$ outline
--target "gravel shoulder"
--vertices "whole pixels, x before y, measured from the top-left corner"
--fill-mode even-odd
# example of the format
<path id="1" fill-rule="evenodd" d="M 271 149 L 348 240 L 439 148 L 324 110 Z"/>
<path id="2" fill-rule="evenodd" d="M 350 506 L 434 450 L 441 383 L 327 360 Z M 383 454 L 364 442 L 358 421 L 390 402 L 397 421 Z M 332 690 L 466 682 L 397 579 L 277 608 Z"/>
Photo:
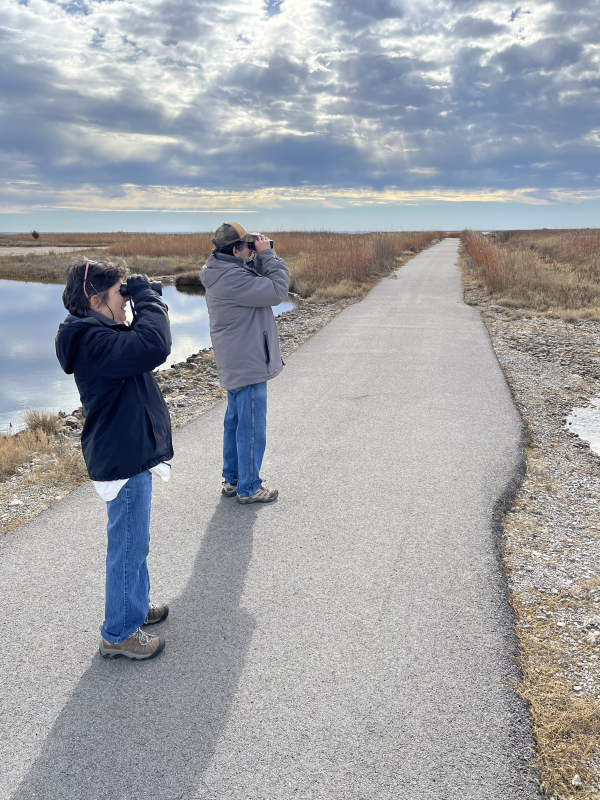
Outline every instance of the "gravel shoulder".
<path id="1" fill-rule="evenodd" d="M 521 648 L 523 676 L 517 690 L 529 702 L 537 743 L 536 765 L 542 776 L 542 787 L 555 798 L 600 798 L 600 625 L 600 522 L 598 512 L 600 492 L 600 459 L 585 442 L 567 430 L 566 418 L 575 407 L 585 406 L 600 393 L 600 322 L 583 320 L 570 322 L 505 309 L 492 303 L 487 293 L 476 285 L 465 270 L 465 301 L 480 309 L 501 366 L 527 428 L 527 473 L 510 509 L 502 521 L 505 565 Z"/>

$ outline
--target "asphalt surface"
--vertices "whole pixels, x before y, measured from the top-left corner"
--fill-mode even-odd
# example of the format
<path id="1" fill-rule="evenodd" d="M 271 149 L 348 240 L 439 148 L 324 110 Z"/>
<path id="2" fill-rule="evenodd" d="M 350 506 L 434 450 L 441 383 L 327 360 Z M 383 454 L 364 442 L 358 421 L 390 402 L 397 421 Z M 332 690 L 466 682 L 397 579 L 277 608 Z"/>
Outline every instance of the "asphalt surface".
<path id="1" fill-rule="evenodd" d="M 522 463 L 522 426 L 478 312 L 463 303 L 455 240 L 446 240 L 418 256 L 328 325 L 290 357 L 282 375 L 269 385 L 269 427 L 263 479 L 280 490 L 280 500 L 268 506 L 243 506 L 220 496 L 220 461 L 223 403 L 177 432 L 173 479 L 167 484 L 155 478 L 150 566 L 154 599 L 169 602 L 172 613 L 159 627 L 168 644 L 162 656 L 148 663 L 103 660 L 97 653 L 103 610 L 104 505 L 87 484 L 0 541 L 0 581 L 3 604 L 0 620 L 0 798 L 14 800 L 133 800 L 139 798 L 209 800 L 519 800 L 539 797 L 536 776 L 528 766 L 532 744 L 526 710 L 510 688 L 516 647 L 492 512 L 517 480 Z"/>

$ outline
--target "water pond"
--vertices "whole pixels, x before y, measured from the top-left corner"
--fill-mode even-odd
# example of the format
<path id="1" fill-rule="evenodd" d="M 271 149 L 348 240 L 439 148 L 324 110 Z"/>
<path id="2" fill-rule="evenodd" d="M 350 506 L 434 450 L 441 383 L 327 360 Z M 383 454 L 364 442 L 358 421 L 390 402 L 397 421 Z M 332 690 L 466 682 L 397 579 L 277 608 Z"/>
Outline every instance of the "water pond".
<path id="1" fill-rule="evenodd" d="M 22 422 L 24 410 L 31 408 L 70 412 L 81 404 L 73 377 L 63 373 L 56 359 L 54 341 L 58 327 L 66 315 L 61 298 L 64 286 L 57 285 L 0 280 L 0 340 L 3 344 L 0 354 L 0 432 L 5 432 L 7 425 L 19 426 Z M 163 285 L 163 298 L 169 307 L 173 343 L 171 355 L 161 370 L 203 348 L 210 347 L 209 322 L 205 299 L 200 293 L 183 293 L 171 285 Z M 273 309 L 275 316 L 297 305 L 291 295 L 287 301 Z"/>
<path id="2" fill-rule="evenodd" d="M 590 404 L 585 407 L 576 407 L 566 419 L 566 423 L 565 428 L 572 433 L 576 434 L 579 438 L 588 443 L 592 451 L 600 456 L 600 397 L 595 397 L 590 400 Z"/>

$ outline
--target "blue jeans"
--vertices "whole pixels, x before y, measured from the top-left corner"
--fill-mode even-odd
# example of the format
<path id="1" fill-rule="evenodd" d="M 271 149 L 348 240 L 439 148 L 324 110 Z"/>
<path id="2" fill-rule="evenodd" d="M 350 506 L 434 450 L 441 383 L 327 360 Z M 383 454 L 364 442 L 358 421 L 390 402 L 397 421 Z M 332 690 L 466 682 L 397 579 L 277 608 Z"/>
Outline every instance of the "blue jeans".
<path id="1" fill-rule="evenodd" d="M 128 479 L 115 499 L 107 502 L 108 522 L 107 528 L 108 542 L 106 564 L 105 618 L 100 634 L 107 642 L 118 643 L 123 641 L 137 628 L 143 624 L 149 609 L 149 598 L 150 584 L 146 561 L 149 549 L 149 532 L 152 484 L 152 475 L 148 470 Z"/>
<path id="2" fill-rule="evenodd" d="M 234 390 L 228 390 L 228 404 L 224 420 L 223 477 L 228 483 L 237 484 L 237 494 L 243 497 L 250 497 L 261 487 L 261 479 L 259 475 L 266 444 L 267 387 L 265 382 L 245 386 Z"/>

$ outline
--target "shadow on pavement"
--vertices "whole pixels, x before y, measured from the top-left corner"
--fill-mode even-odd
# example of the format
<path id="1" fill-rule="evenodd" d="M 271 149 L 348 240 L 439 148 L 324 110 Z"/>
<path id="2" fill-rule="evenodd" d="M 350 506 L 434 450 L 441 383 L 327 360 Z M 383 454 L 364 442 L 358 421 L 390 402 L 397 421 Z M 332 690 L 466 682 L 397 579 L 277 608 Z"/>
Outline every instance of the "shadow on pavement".
<path id="1" fill-rule="evenodd" d="M 168 644 L 163 654 L 149 662 L 136 663 L 122 658 L 110 662 L 96 655 L 54 725 L 41 752 L 11 800 L 97 800 L 102 797 L 120 800 L 154 797 L 167 800 L 197 796 L 204 771 L 210 763 L 228 717 L 254 629 L 254 619 L 239 606 L 252 553 L 253 527 L 257 514 L 256 507 L 242 507 L 223 497 L 207 527 L 190 579 L 182 595 L 170 605 L 169 619 L 151 630 L 165 636 Z"/>

